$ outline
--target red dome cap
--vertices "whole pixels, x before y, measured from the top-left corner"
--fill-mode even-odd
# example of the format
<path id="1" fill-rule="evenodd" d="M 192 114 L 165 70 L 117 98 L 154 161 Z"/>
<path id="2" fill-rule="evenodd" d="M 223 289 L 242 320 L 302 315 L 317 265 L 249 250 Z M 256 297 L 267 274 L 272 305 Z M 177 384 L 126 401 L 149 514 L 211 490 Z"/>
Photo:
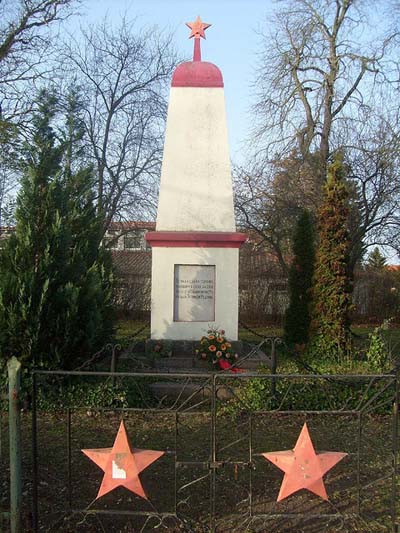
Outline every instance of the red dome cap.
<path id="1" fill-rule="evenodd" d="M 172 87 L 224 87 L 222 74 L 218 67 L 212 63 L 200 61 L 193 61 L 180 64 L 174 71 L 171 84 Z"/>

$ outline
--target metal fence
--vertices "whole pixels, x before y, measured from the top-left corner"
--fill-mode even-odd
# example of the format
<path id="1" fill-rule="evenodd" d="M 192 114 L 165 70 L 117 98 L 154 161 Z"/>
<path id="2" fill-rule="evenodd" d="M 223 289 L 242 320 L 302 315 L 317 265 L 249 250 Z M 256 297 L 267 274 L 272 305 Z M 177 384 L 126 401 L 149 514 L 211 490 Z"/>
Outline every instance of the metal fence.
<path id="1" fill-rule="evenodd" d="M 33 531 L 151 531 L 157 528 L 167 531 L 250 531 L 286 532 L 301 531 L 397 531 L 398 515 L 396 500 L 398 485 L 398 412 L 399 384 L 397 375 L 280 375 L 258 374 L 61 372 L 35 371 L 33 375 L 32 426 Z M 304 422 L 307 423 L 316 451 L 339 451 L 349 454 L 323 478 L 330 501 L 326 501 L 303 489 L 280 502 L 276 501 L 284 473 L 264 459 L 263 453 L 293 449 Z M 104 473 L 80 451 L 111 447 L 123 418 L 133 447 L 165 451 L 163 457 L 141 473 L 140 477 L 149 499 L 141 498 L 121 487 L 95 500 Z"/>

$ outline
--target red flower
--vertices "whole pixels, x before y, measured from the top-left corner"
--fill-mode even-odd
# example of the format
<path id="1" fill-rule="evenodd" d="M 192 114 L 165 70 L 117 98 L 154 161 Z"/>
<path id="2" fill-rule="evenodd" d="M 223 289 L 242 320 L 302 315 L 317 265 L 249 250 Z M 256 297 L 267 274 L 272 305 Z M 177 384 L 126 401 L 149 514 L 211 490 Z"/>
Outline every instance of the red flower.
<path id="1" fill-rule="evenodd" d="M 230 363 L 224 360 L 220 360 L 219 363 L 220 368 L 224 370 L 230 369 L 231 367 Z"/>

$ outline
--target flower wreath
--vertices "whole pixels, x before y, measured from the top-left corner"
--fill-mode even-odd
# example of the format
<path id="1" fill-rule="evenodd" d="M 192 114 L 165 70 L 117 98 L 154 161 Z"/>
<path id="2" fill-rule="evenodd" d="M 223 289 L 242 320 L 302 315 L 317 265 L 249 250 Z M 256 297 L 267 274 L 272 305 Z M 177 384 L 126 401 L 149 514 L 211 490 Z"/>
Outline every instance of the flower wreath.
<path id="1" fill-rule="evenodd" d="M 233 352 L 232 345 L 227 339 L 225 335 L 225 330 L 214 328 L 207 329 L 207 334 L 201 337 L 199 346 L 195 353 L 203 360 L 209 361 L 211 362 L 220 369 L 230 369 L 232 366 L 238 358 L 238 354 Z"/>

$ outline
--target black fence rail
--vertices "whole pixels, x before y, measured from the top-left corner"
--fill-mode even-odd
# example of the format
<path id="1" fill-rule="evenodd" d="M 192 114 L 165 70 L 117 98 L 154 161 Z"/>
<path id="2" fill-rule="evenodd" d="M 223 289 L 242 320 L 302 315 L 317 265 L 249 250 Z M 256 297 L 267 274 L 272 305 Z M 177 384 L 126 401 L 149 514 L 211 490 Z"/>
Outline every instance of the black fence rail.
<path id="1" fill-rule="evenodd" d="M 379 375 L 296 375 L 229 373 L 167 373 L 58 372 L 34 371 L 33 376 L 32 415 L 33 511 L 32 530 L 37 531 L 151 531 L 157 528 L 166 531 L 211 532 L 376 531 L 398 531 L 398 508 L 397 504 L 399 436 L 398 423 L 399 380 L 397 374 Z M 293 449 L 305 422 L 317 454 L 330 451 L 347 453 L 346 457 L 325 474 L 323 479 L 329 500 L 325 500 L 303 488 L 277 503 L 284 473 L 263 454 Z M 121 422 L 123 419 L 132 448 L 163 451 L 164 455 L 141 472 L 139 476 L 148 500 L 120 486 L 96 500 L 105 473 L 81 451 L 112 448 Z"/>

